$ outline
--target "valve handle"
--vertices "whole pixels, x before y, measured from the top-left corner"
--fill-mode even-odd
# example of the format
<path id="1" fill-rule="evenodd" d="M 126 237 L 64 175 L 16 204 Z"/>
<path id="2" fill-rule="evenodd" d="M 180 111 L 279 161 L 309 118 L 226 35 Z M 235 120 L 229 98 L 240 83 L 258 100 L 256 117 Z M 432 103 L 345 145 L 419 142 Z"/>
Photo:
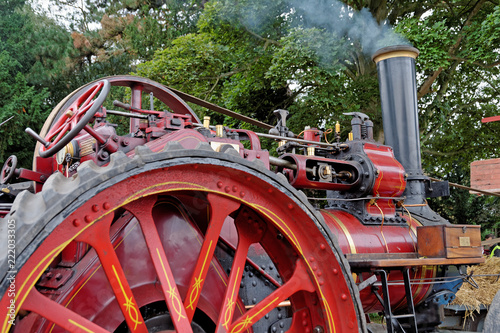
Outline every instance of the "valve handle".
<path id="1" fill-rule="evenodd" d="M 286 127 L 286 119 L 289 114 L 289 111 L 284 109 L 276 109 L 278 110 L 274 110 L 273 112 L 276 116 L 278 119 L 278 125 L 280 125 L 284 127 Z"/>
<path id="2" fill-rule="evenodd" d="M 114 100 L 112 104 L 115 106 L 122 108 L 129 111 L 133 110 L 135 108 L 132 108 L 130 104 L 127 104 L 117 100 Z"/>
<path id="3" fill-rule="evenodd" d="M 38 134 L 33 130 L 31 128 L 27 127 L 25 130 L 25 132 L 31 136 L 36 140 L 42 144 L 45 148 L 48 148 L 50 144 L 50 142 L 49 142 L 44 139 Z"/>
<path id="4" fill-rule="evenodd" d="M 278 135 L 284 137 L 294 137 L 294 136 L 293 132 L 289 131 L 288 127 L 286 127 L 286 119 L 289 114 L 289 110 L 279 109 L 278 109 L 273 111 L 273 112 L 276 116 L 278 118 L 277 125 L 273 128 L 269 130 L 269 133 L 273 135 Z"/>
<path id="5" fill-rule="evenodd" d="M 361 112 L 350 112 L 346 113 L 342 113 L 345 115 L 349 116 L 353 116 L 353 117 L 361 119 L 363 122 L 368 120 L 370 119 L 369 116 Z"/>
<path id="6" fill-rule="evenodd" d="M 0 179 L 0 184 L 6 184 L 9 180 L 13 178 L 13 177 L 16 173 L 17 162 L 17 158 L 15 155 L 11 155 L 6 161 L 3 166 L 1 170 Z"/>

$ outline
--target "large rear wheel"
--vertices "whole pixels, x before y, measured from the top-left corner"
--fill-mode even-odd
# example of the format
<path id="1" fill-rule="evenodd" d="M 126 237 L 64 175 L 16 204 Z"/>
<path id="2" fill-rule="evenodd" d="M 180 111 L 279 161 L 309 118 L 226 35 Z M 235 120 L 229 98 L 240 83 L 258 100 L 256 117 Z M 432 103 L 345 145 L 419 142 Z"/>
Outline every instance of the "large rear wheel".
<path id="1" fill-rule="evenodd" d="M 139 146 L 133 159 L 121 153 L 114 154 L 108 167 L 98 167 L 91 162 L 82 163 L 77 176 L 68 179 L 59 174 L 53 175 L 39 194 L 24 193 L 17 198 L 10 215 L 1 224 L 16 224 L 17 254 L 15 268 L 3 267 L 10 272 L 2 278 L 0 307 L 2 332 L 57 331 L 85 332 L 128 331 L 229 332 L 263 331 L 259 321 L 266 320 L 271 312 L 280 309 L 289 319 L 288 332 L 365 332 L 364 320 L 356 288 L 346 262 L 322 219 L 299 192 L 267 170 L 232 154 L 214 152 L 205 144 L 194 150 L 187 150 L 174 143 L 158 154 Z M 261 248 L 260 257 L 268 261 L 267 267 L 277 273 L 267 275 L 270 287 L 251 300 L 240 297 L 240 288 L 255 282 L 250 279 L 248 254 L 250 247 Z M 230 254 L 230 262 L 224 264 L 220 253 Z"/>

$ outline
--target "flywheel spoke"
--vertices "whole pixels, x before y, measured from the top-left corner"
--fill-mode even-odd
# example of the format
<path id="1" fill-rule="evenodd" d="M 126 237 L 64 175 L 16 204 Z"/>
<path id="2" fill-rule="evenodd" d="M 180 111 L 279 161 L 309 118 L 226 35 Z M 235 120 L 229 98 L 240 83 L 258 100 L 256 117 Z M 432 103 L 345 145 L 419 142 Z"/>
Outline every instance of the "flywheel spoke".
<path id="1" fill-rule="evenodd" d="M 250 245 L 260 240 L 264 233 L 264 223 L 245 208 L 239 213 L 235 223 L 238 234 L 238 244 L 231 269 L 227 288 L 224 297 L 223 303 L 217 324 L 216 332 L 226 332 L 229 330 L 238 298 L 239 288 L 242 279 L 242 275 L 246 262 L 247 255 Z"/>
<path id="2" fill-rule="evenodd" d="M 81 241 L 87 243 L 94 248 L 99 258 L 105 273 L 129 328 L 133 332 L 146 333 L 148 332 L 137 303 L 133 295 L 115 251 L 109 237 L 110 226 L 113 219 L 113 214 L 110 214 L 99 220 L 94 223 L 93 227 L 88 229 L 76 238 L 77 241 Z"/>
<path id="3" fill-rule="evenodd" d="M 107 333 L 109 332 L 102 328 L 58 303 L 44 296 L 33 287 L 30 292 L 26 300 L 23 304 L 23 309 L 25 310 L 34 312 L 51 321 L 69 332 L 84 332 Z"/>
<path id="4" fill-rule="evenodd" d="M 230 199 L 212 194 L 208 194 L 207 198 L 210 204 L 210 209 L 211 215 L 210 220 L 195 268 L 191 278 L 186 298 L 184 302 L 189 319 L 192 320 L 197 306 L 210 264 L 212 260 L 222 227 L 227 216 L 238 209 L 240 204 Z"/>
<path id="5" fill-rule="evenodd" d="M 149 252 L 159 280 L 160 280 L 163 293 L 170 312 L 172 316 L 172 321 L 176 329 L 181 332 L 192 332 L 190 321 L 192 319 L 187 317 L 185 308 L 182 303 L 180 294 L 176 285 L 175 280 L 154 222 L 152 215 L 153 208 L 157 200 L 156 196 L 150 196 L 135 201 L 126 205 L 125 208 L 137 218 L 141 227 L 146 243 Z"/>
<path id="6" fill-rule="evenodd" d="M 298 260 L 293 275 L 286 283 L 266 297 L 233 323 L 232 323 L 228 331 L 233 333 L 243 332 L 276 307 L 295 293 L 302 290 L 313 292 L 314 291 L 314 287 L 311 282 L 304 264 L 303 260 Z"/>

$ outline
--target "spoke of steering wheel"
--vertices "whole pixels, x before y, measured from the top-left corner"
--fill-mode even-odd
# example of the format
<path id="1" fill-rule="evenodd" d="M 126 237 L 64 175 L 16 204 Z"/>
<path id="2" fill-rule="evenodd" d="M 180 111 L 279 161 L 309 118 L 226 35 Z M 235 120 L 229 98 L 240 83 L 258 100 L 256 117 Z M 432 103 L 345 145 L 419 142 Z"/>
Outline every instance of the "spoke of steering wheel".
<path id="1" fill-rule="evenodd" d="M 56 143 L 60 141 L 61 139 L 66 133 L 67 132 L 70 125 L 69 123 L 65 123 L 60 130 L 58 128 L 58 132 L 55 132 L 54 135 L 58 134 L 56 138 L 54 139 L 52 143 Z M 50 141 L 53 138 L 49 138 Z"/>
<path id="2" fill-rule="evenodd" d="M 207 196 L 210 206 L 210 221 L 205 235 L 203 244 L 193 273 L 190 280 L 189 287 L 184 304 L 189 319 L 192 320 L 198 303 L 208 270 L 210 266 L 223 224 L 227 216 L 238 209 L 240 205 L 239 203 L 224 197 L 214 195 L 209 193 Z"/>
<path id="3" fill-rule="evenodd" d="M 82 107 L 85 108 L 90 103 L 97 93 L 102 88 L 103 84 L 99 83 L 93 87 L 94 88 L 88 91 L 92 91 L 91 92 L 84 102 L 79 104 L 79 111 Z"/>
<path id="4" fill-rule="evenodd" d="M 58 127 L 51 132 L 55 134 L 52 137 L 56 134 L 61 132 L 64 129 L 62 128 L 66 128 L 67 131 L 68 123 L 66 121 Z M 49 139 L 51 139 L 50 137 Z"/>
<path id="5" fill-rule="evenodd" d="M 127 204 L 125 208 L 134 215 L 139 222 L 146 242 L 147 247 L 154 265 L 170 313 L 172 317 L 172 321 L 177 331 L 182 332 L 193 332 L 190 323 L 191 319 L 187 317 L 186 312 L 172 272 L 167 258 L 152 215 L 153 208 L 157 200 L 156 196 L 149 196 Z"/>
<path id="6" fill-rule="evenodd" d="M 90 245 L 95 249 L 114 294 L 126 321 L 129 329 L 132 332 L 147 333 L 148 331 L 138 305 L 134 297 L 116 253 L 109 237 L 110 226 L 113 219 L 113 214 L 109 214 L 100 220 L 96 221 L 92 227 L 87 229 L 74 240 L 84 242 Z"/>
<path id="7" fill-rule="evenodd" d="M 51 133 L 56 133 L 60 132 L 61 128 L 67 123 L 67 119 L 71 116 L 67 114 L 69 113 L 65 113 L 58 118 L 56 122 L 52 127 L 52 129 L 48 132 Z M 50 141 L 50 138 L 49 139 Z"/>
<path id="8" fill-rule="evenodd" d="M 72 120 L 75 124 L 78 122 L 82 115 L 83 115 L 92 107 L 95 102 L 95 101 L 92 100 L 91 102 L 84 106 L 80 106 L 75 113 L 74 118 L 69 120 Z"/>
<path id="9" fill-rule="evenodd" d="M 109 332 L 85 318 L 43 295 L 33 287 L 30 292 L 26 300 L 23 304 L 23 310 L 31 311 L 36 313 L 70 332 L 84 332 L 107 333 Z"/>

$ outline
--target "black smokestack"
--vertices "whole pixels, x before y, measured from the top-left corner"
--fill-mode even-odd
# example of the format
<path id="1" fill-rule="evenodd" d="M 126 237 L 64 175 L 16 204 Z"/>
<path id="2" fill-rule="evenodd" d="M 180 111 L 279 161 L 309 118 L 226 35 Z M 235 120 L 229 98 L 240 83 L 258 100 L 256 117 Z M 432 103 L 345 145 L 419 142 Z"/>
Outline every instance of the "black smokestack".
<path id="1" fill-rule="evenodd" d="M 416 48 L 409 46 L 391 46 L 380 49 L 372 57 L 377 64 L 382 111 L 384 135 L 386 144 L 393 147 L 396 158 L 402 164 L 409 176 L 422 176 L 420 148 L 417 97 L 415 67 L 415 60 L 419 53 Z"/>
<path id="2" fill-rule="evenodd" d="M 416 48 L 405 45 L 381 48 L 371 57 L 377 64 L 381 101 L 385 144 L 393 147 L 396 159 L 403 165 L 407 174 L 407 186 L 405 190 L 405 204 L 412 214 L 419 215 L 421 222 L 446 222 L 428 207 L 426 201 L 426 182 L 430 183 L 428 177 L 424 176 L 421 165 L 420 142 L 419 133 L 415 60 L 419 53 Z"/>

